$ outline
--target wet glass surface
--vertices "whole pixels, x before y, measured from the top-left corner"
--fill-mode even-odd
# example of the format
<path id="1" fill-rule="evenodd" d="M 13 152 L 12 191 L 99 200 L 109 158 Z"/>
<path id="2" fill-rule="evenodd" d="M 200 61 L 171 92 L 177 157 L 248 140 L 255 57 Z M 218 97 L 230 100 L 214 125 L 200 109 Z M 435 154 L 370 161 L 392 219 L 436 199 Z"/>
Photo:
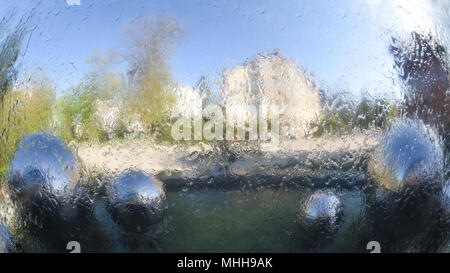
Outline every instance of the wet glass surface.
<path id="1" fill-rule="evenodd" d="M 67 252 L 66 245 L 69 241 L 79 242 L 84 252 L 367 252 L 367 242 L 378 241 L 384 252 L 449 252 L 450 112 L 450 72 L 449 63 L 450 3 L 444 0 L 410 1 L 367 0 L 363 1 L 200 1 L 162 0 L 104 1 L 82 0 L 20 1 L 4 0 L 0 5 L 0 244 L 2 252 Z"/>

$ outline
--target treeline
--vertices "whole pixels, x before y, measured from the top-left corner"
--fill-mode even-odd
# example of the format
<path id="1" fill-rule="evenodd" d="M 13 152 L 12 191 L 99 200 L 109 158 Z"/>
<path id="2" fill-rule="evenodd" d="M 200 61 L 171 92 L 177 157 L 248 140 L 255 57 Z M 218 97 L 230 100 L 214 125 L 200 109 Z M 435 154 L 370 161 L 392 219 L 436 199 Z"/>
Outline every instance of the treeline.
<path id="1" fill-rule="evenodd" d="M 393 118 L 400 114 L 400 106 L 394 102 L 384 98 L 374 98 L 362 97 L 358 103 L 351 100 L 346 99 L 342 93 L 327 93 L 322 90 L 320 93 L 321 97 L 322 110 L 318 117 L 309 125 L 309 135 L 315 137 L 320 137 L 324 135 L 343 135 L 351 133 L 357 130 L 366 130 L 372 128 L 384 128 L 389 125 Z"/>
<path id="2" fill-rule="evenodd" d="M 22 20 L 9 32 L 4 27 L 5 33 L 0 33 L 0 171 L 4 174 L 9 160 L 21 139 L 29 134 L 37 132 L 49 132 L 57 135 L 68 141 L 103 141 L 115 137 L 123 137 L 132 130 L 161 139 L 170 138 L 170 110 L 175 100 L 174 85 L 170 77 L 170 70 L 167 63 L 173 47 L 182 36 L 182 30 L 173 18 L 163 17 L 153 19 L 143 18 L 125 27 L 124 35 L 128 52 L 118 52 L 96 53 L 87 60 L 91 69 L 79 83 L 64 92 L 56 91 L 56 86 L 43 76 L 39 77 L 33 76 L 27 81 L 19 83 L 15 81 L 18 69 L 17 62 L 23 42 L 28 35 L 26 20 Z M 116 62 L 125 62 L 128 68 L 126 73 L 117 72 L 112 68 Z M 3 19 L 0 23 L 6 26 L 13 16 Z M 138 127 L 134 129 L 127 126 L 134 124 Z M 116 109 L 112 118 L 110 109 Z M 112 124 L 105 123 L 110 118 Z"/>
<path id="3" fill-rule="evenodd" d="M 173 18 L 162 17 L 154 19 L 143 18 L 130 25 L 126 26 L 124 36 L 126 40 L 127 52 L 118 53 L 110 52 L 105 54 L 99 53 L 94 54 L 89 60 L 92 70 L 81 83 L 76 86 L 57 103 L 57 133 L 67 140 L 107 140 L 113 137 L 123 137 L 132 130 L 146 134 L 150 134 L 159 138 L 169 136 L 170 109 L 175 102 L 174 87 L 167 62 L 177 41 L 182 37 L 182 29 Z M 115 62 L 125 62 L 128 68 L 126 73 L 116 72 L 111 68 Z M 138 127 L 133 129 L 128 126 L 134 124 Z M 103 112 L 98 110 L 103 108 Z M 109 105 L 100 105 L 105 103 Z"/>
<path id="4" fill-rule="evenodd" d="M 21 139 L 29 134 L 37 132 L 49 132 L 57 135 L 68 141 L 80 142 L 84 141 L 101 142 L 115 138 L 136 137 L 147 137 L 155 141 L 174 141 L 171 136 L 171 126 L 175 121 L 171 114 L 171 110 L 177 101 L 176 84 L 172 81 L 168 62 L 175 45 L 182 37 L 183 31 L 173 18 L 162 17 L 153 19 L 140 19 L 125 28 L 124 37 L 126 41 L 127 52 L 96 52 L 87 61 L 91 68 L 79 83 L 64 92 L 57 90 L 57 86 L 44 76 L 38 77 L 34 75 L 29 81 L 19 84 L 14 82 L 17 71 L 16 63 L 21 47 L 22 42 L 27 35 L 24 21 L 20 22 L 14 30 L 6 34 L 1 42 L 0 62 L 0 173 L 4 173 L 9 160 Z M 321 95 L 323 102 L 323 111 L 310 126 L 310 136 L 318 137 L 328 134 L 336 135 L 349 133 L 356 128 L 361 129 L 386 126 L 391 118 L 397 115 L 397 107 L 385 100 L 364 99 L 359 103 L 352 103 L 337 95 L 331 95 L 324 92 Z M 217 101 L 203 76 L 194 89 L 202 93 L 203 101 Z M 114 67 L 116 63 L 126 64 L 127 68 L 126 73 L 118 72 Z"/>

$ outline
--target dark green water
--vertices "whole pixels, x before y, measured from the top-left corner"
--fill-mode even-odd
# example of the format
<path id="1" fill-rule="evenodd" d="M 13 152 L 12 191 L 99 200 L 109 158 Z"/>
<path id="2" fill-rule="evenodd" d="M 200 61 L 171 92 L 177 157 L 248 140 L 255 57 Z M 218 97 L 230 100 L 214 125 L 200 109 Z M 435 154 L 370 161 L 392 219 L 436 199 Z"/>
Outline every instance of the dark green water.
<path id="1" fill-rule="evenodd" d="M 327 188 L 338 196 L 343 207 L 343 214 L 338 229 L 326 234 L 321 230 L 309 229 L 301 212 L 302 206 L 316 189 L 305 186 L 301 183 L 279 184 L 268 184 L 246 181 L 240 184 L 214 184 L 198 186 L 190 185 L 166 189 L 167 207 L 164 218 L 145 233 L 127 233 L 113 220 L 104 194 L 99 190 L 93 203 L 66 208 L 72 213 L 60 220 L 49 214 L 37 229 L 33 226 L 34 233 L 23 247 L 24 252 L 67 252 L 65 248 L 68 241 L 74 240 L 80 242 L 83 252 L 161 252 L 165 253 L 182 252 L 233 252 L 237 253 L 250 252 L 368 252 L 365 245 L 372 240 L 381 242 L 383 252 L 428 252 L 445 251 L 448 240 L 448 225 L 440 220 L 441 210 L 421 206 L 393 211 L 388 210 L 388 218 L 379 213 L 378 207 L 369 209 L 366 196 L 360 188 L 348 189 Z"/>
<path id="2" fill-rule="evenodd" d="M 201 188 L 183 189 L 176 191 L 170 191 L 167 196 L 169 206 L 168 213 L 170 220 L 170 227 L 161 240 L 161 250 L 165 252 L 274 252 L 321 251 L 302 244 L 301 236 L 310 236 L 301 232 L 299 212 L 302 204 L 311 193 L 311 189 L 306 188 L 282 187 L 228 188 Z M 356 192 L 339 192 L 344 206 L 344 219 L 341 233 L 336 235 L 336 239 L 331 242 L 321 250 L 338 250 L 340 242 L 349 233 L 349 226 L 357 220 L 362 208 L 362 201 L 360 195 Z M 355 242 L 346 242 L 349 246 Z"/>

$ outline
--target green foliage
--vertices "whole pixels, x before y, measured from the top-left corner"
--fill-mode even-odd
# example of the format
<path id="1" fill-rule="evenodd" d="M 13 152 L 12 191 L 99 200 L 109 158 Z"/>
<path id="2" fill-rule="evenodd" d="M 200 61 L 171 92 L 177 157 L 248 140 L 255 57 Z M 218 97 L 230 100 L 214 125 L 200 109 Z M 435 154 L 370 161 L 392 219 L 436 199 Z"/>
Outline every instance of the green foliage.
<path id="1" fill-rule="evenodd" d="M 107 140 L 109 136 L 98 119 L 97 110 L 98 110 L 97 103 L 100 101 L 106 101 L 121 95 L 124 89 L 124 84 L 120 75 L 111 71 L 110 66 L 115 60 L 114 53 L 107 56 L 100 52 L 96 52 L 86 61 L 90 64 L 92 69 L 79 84 L 71 88 L 68 94 L 59 98 L 56 107 L 56 116 L 57 124 L 56 128 L 57 134 L 68 141 L 74 140 L 79 141 L 100 141 Z"/>
<path id="2" fill-rule="evenodd" d="M 159 127 L 164 125 L 169 119 L 170 114 L 170 110 L 173 106 L 176 100 L 173 89 L 170 85 L 168 76 L 161 73 L 151 72 L 147 78 L 143 79 L 137 88 L 137 90 L 132 91 L 132 93 L 125 98 L 126 113 L 129 115 L 137 114 L 139 116 L 139 120 L 146 126 L 145 131 L 155 132 Z"/>
<path id="3" fill-rule="evenodd" d="M 352 129 L 351 124 L 351 119 L 349 119 L 348 115 L 344 115 L 338 111 L 334 111 L 327 114 L 320 114 L 310 125 L 313 137 L 320 137 L 326 134 L 337 135 L 348 133 Z"/>
<path id="4" fill-rule="evenodd" d="M 325 103 L 324 111 L 310 125 L 312 137 L 320 137 L 326 134 L 333 135 L 341 135 L 350 133 L 354 130 L 366 130 L 372 128 L 386 128 L 389 124 L 390 120 L 398 115 L 398 106 L 384 99 L 379 99 L 371 100 L 364 98 L 356 106 L 351 103 L 343 101 L 342 98 L 338 98 L 334 97 Z"/>
<path id="5" fill-rule="evenodd" d="M 325 134 L 336 135 L 340 135 L 349 133 L 352 129 L 352 121 L 354 117 L 354 106 L 352 102 L 344 99 L 344 94 L 337 93 L 339 94 L 328 95 L 323 91 L 321 91 L 322 106 L 323 110 L 310 125 L 310 129 L 312 137 L 320 137 Z"/>
<path id="6" fill-rule="evenodd" d="M 68 141 L 75 140 L 79 141 L 88 140 L 101 140 L 104 135 L 104 133 L 95 115 L 95 102 L 100 98 L 102 93 L 95 81 L 95 77 L 90 77 L 88 76 L 85 81 L 72 88 L 71 93 L 60 98 L 56 106 L 56 114 L 57 124 L 56 128 L 57 134 Z"/>
<path id="7" fill-rule="evenodd" d="M 7 165 L 12 154 L 21 140 L 29 134 L 45 131 L 50 131 L 53 123 L 53 107 L 55 99 L 55 89 L 47 82 L 44 81 L 38 84 L 34 84 L 28 88 L 20 88 L 14 91 L 10 90 L 2 97 L 2 106 L 0 116 L 0 152 L 0 172 L 6 171 Z"/>
<path id="8" fill-rule="evenodd" d="M 125 101 L 126 113 L 130 116 L 137 115 L 140 121 L 145 127 L 145 131 L 149 132 L 158 139 L 165 138 L 170 140 L 170 111 L 176 100 L 167 62 L 170 50 L 182 35 L 182 30 L 173 18 L 162 18 L 152 19 L 144 18 L 139 20 L 132 25 L 128 26 L 126 36 L 129 41 L 128 51 L 125 56 L 129 66 L 130 85 Z"/>
<path id="9" fill-rule="evenodd" d="M 381 99 L 376 99 L 375 101 L 371 101 L 367 99 L 363 99 L 356 110 L 354 122 L 354 127 L 362 129 L 367 129 L 373 126 L 380 128 L 385 128 L 390 120 L 398 114 L 397 106 L 385 100 Z"/>
<path id="10" fill-rule="evenodd" d="M 75 140 L 87 139 L 90 134 L 90 126 L 95 122 L 91 119 L 93 112 L 93 105 L 95 98 L 92 93 L 86 91 L 81 84 L 73 89 L 72 94 L 65 96 L 58 101 L 57 109 L 57 117 L 58 123 L 57 128 L 57 134 L 68 141 Z M 98 126 L 93 126 L 95 130 Z"/>
<path id="11" fill-rule="evenodd" d="M 5 169 L 10 156 L 22 138 L 30 133 L 53 130 L 56 134 L 69 141 L 102 141 L 115 137 L 122 138 L 130 133 L 127 125 L 137 121 L 144 127 L 144 131 L 157 140 L 170 140 L 171 125 L 170 110 L 175 102 L 174 90 L 167 62 L 172 47 L 179 38 L 182 31 L 172 18 L 158 18 L 154 20 L 142 19 L 129 26 L 126 33 L 130 43 L 123 55 L 113 52 L 106 54 L 97 52 L 85 61 L 91 65 L 91 72 L 86 75 L 81 82 L 73 87 L 65 94 L 56 99 L 54 88 L 49 85 L 35 86 L 22 92 L 10 91 L 16 72 L 14 65 L 18 56 L 25 29 L 22 23 L 0 43 L 0 100 L 1 104 L 0 145 L 0 168 Z M 102 119 L 105 113 L 99 112 L 99 104 L 104 106 L 103 112 L 107 112 L 111 102 L 120 109 L 118 113 L 114 113 L 116 120 L 108 127 Z M 113 66 L 119 61 L 122 56 L 129 64 L 128 78 L 114 71 Z M 8 19 L 2 19 L 2 25 Z"/>

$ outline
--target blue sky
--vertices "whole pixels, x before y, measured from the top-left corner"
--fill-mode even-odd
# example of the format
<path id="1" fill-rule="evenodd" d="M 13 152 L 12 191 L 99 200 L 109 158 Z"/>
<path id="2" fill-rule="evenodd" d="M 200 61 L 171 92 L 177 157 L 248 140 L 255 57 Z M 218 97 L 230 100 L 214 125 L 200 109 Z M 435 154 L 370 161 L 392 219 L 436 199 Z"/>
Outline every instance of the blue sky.
<path id="1" fill-rule="evenodd" d="M 202 74 L 212 78 L 217 77 L 220 69 L 243 63 L 247 59 L 259 52 L 279 48 L 282 55 L 293 59 L 315 75 L 319 84 L 332 90 L 345 90 L 357 95 L 366 90 L 373 94 L 398 94 L 399 86 L 394 82 L 395 74 L 392 68 L 392 59 L 388 52 L 390 38 L 394 35 L 407 37 L 411 30 L 430 27 L 437 24 L 426 21 L 437 17 L 421 2 L 406 1 L 386 2 L 382 0 L 340 1 L 329 0 L 299 1 L 268 1 L 254 0 L 242 1 L 156 0 L 152 1 L 136 0 L 95 1 L 91 0 L 82 0 L 80 5 L 69 6 L 65 0 L 47 0 L 38 4 L 33 17 L 35 27 L 25 54 L 22 58 L 22 71 L 27 73 L 41 69 L 63 89 L 77 82 L 88 69 L 85 61 L 94 51 L 124 50 L 123 26 L 136 18 L 163 15 L 174 16 L 186 32 L 170 62 L 174 79 L 183 84 L 194 84 Z M 9 8 L 16 7 L 19 15 L 31 9 L 36 1 L 22 1 L 2 0 L 0 15 L 4 14 Z"/>

